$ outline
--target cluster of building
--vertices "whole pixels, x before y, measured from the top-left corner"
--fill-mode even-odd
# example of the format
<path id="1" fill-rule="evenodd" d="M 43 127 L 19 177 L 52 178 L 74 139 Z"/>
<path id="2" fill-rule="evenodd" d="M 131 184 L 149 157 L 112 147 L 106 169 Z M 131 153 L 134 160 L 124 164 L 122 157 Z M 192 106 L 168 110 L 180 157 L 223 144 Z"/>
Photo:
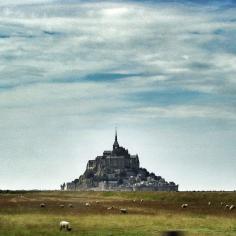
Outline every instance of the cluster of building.
<path id="1" fill-rule="evenodd" d="M 103 155 L 95 157 L 95 160 L 89 160 L 85 171 L 83 175 L 76 179 L 71 182 L 65 183 L 61 185 L 61 190 L 69 190 L 73 191 L 80 190 L 108 191 L 178 191 L 178 186 L 173 182 L 168 182 L 163 178 L 147 171 L 146 169 L 140 167 L 139 159 L 138 155 L 130 155 L 128 150 L 119 145 L 116 132 L 112 151 L 104 151 Z"/>

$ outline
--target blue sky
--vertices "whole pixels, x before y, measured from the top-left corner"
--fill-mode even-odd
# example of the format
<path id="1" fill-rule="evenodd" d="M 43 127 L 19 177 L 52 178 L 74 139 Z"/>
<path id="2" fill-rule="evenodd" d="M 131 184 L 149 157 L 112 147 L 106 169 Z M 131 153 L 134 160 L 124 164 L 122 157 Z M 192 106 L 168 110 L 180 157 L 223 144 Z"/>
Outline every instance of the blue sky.
<path id="1" fill-rule="evenodd" d="M 57 189 L 62 182 L 71 180 L 83 173 L 88 159 L 93 158 L 112 146 L 114 135 L 114 127 L 118 125 L 118 133 L 120 144 L 128 148 L 132 154 L 139 153 L 141 165 L 170 181 L 174 181 L 180 185 L 180 190 L 232 190 L 236 189 L 236 160 L 235 156 L 236 124 L 236 43 L 236 10 L 235 1 L 102 1 L 54 0 L 7 0 L 0 3 L 0 189 Z"/>

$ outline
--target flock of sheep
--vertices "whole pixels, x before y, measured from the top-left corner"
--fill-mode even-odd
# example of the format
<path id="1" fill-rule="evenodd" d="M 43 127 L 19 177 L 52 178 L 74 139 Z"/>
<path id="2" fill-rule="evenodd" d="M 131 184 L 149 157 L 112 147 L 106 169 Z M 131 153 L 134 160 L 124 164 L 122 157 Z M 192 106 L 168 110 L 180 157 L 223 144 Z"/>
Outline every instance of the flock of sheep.
<path id="1" fill-rule="evenodd" d="M 62 230 L 71 231 L 72 229 L 70 222 L 62 220 L 59 224 L 60 230 Z M 231 211 L 235 209 L 235 205 L 231 204 L 226 204 L 222 202 L 219 204 L 226 209 L 229 209 L 227 210 Z M 121 214 L 125 214 L 129 212 L 128 211 L 126 208 L 120 208 L 119 210 Z M 185 203 L 181 205 L 181 209 L 182 207 L 183 209 L 189 207 L 189 204 Z M 45 203 L 41 203 L 40 206 L 41 208 L 45 208 L 46 206 L 46 204 Z M 85 205 L 86 207 L 90 207 L 92 205 L 88 202 L 86 202 Z M 112 207 L 108 207 L 107 210 L 111 210 L 115 208 L 114 206 L 110 206 Z M 68 206 L 69 208 L 73 208 L 73 204 L 69 203 Z M 65 206 L 64 204 L 60 204 L 59 206 L 60 208 L 64 208 Z M 213 205 L 212 204 L 209 200 L 208 205 L 209 206 Z M 142 203 L 145 201 L 142 199 L 141 198 L 140 203 Z M 133 203 L 135 203 L 138 201 L 136 200 L 132 200 Z M 96 201 L 96 204 L 99 204 L 99 201 Z"/>
<path id="2" fill-rule="evenodd" d="M 228 204 L 223 204 L 225 203 L 221 202 L 221 206 L 224 206 L 224 208 L 229 210 L 230 211 L 234 210 L 235 209 L 235 205 L 231 204 L 232 205 Z M 187 208 L 189 205 L 185 203 L 181 205 L 181 208 Z M 208 206 L 212 206 L 210 205 L 212 204 L 209 200 L 208 205 Z"/>
<path id="3" fill-rule="evenodd" d="M 65 222 L 64 220 L 59 223 L 60 230 L 64 230 L 63 229 L 67 231 L 71 231 L 72 229 L 70 222 L 66 221 Z M 120 208 L 120 212 L 121 214 L 125 214 L 128 213 L 127 209 L 125 208 Z M 45 203 L 41 203 L 40 206 L 41 208 L 45 208 L 46 206 L 46 204 Z M 86 207 L 90 207 L 92 205 L 88 202 L 86 202 L 85 205 Z M 108 207 L 107 210 L 111 210 L 115 208 L 114 206 L 110 206 L 112 207 Z M 71 204 L 68 204 L 69 209 L 70 208 L 73 208 L 73 204 L 69 203 Z M 60 204 L 59 206 L 60 208 L 64 208 L 65 206 L 64 204 Z M 143 200 L 143 199 L 141 199 L 140 201 L 142 204 Z M 97 205 L 99 202 L 100 201 L 96 201 Z"/>

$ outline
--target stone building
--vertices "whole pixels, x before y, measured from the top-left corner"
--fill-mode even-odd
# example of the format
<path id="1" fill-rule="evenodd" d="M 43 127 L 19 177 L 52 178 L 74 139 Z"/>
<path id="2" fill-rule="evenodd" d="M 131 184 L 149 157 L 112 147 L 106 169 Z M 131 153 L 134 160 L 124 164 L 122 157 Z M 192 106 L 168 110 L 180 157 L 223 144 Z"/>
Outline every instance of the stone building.
<path id="1" fill-rule="evenodd" d="M 116 131 L 115 136 L 115 140 L 113 145 L 113 149 L 108 151 L 104 151 L 103 155 L 95 157 L 95 160 L 89 160 L 87 164 L 85 172 L 79 178 L 65 184 L 61 184 L 61 190 L 69 190 L 73 191 L 78 190 L 113 191 L 111 190 L 118 191 L 178 191 L 178 186 L 173 182 L 168 182 L 160 176 L 156 176 L 154 173 L 150 173 L 144 168 L 140 167 L 139 159 L 138 155 L 130 155 L 127 149 L 119 145 Z"/>

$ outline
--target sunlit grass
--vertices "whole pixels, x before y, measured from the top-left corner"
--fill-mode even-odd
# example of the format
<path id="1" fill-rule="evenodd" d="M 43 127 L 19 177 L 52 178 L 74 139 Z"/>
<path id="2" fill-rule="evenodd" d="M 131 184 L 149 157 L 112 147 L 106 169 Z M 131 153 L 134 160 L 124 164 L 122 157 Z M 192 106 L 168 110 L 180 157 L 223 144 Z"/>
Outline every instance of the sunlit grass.
<path id="1" fill-rule="evenodd" d="M 57 216 L 53 215 L 35 214 L 7 215 L 1 215 L 0 218 L 1 222 L 0 231 L 0 235 L 4 235 L 8 236 L 19 235 L 64 235 L 66 232 L 60 232 L 58 224 L 59 224 L 60 220 L 67 220 L 71 222 L 73 229 L 70 233 L 70 235 L 161 235 L 161 232 L 168 229 L 182 230 L 188 232 L 188 235 L 236 235 L 236 218 L 227 218 L 208 216 L 204 218 L 192 216 L 180 216 L 177 214 L 163 214 L 155 216 L 131 215 L 108 215 L 104 216 L 100 215 L 74 216 L 69 215 L 65 216 L 61 215 Z"/>

